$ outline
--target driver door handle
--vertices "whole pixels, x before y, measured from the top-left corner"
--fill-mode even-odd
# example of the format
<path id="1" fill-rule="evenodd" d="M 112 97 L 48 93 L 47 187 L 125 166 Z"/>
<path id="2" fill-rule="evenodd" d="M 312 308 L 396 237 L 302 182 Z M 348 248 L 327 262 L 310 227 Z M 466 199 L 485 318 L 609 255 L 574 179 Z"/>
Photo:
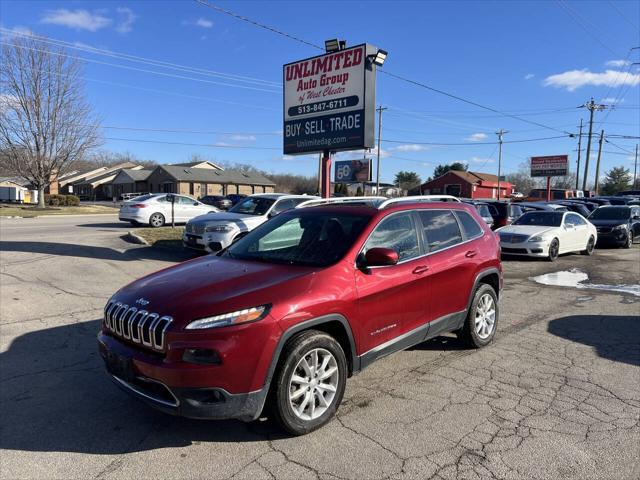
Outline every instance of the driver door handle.
<path id="1" fill-rule="evenodd" d="M 471 250 L 466 252 L 465 257 L 470 258 L 472 258 L 476 256 L 477 254 L 478 253 L 474 250 Z"/>
<path id="2" fill-rule="evenodd" d="M 421 274 L 429 270 L 429 266 L 416 266 L 412 272 L 414 274 Z"/>

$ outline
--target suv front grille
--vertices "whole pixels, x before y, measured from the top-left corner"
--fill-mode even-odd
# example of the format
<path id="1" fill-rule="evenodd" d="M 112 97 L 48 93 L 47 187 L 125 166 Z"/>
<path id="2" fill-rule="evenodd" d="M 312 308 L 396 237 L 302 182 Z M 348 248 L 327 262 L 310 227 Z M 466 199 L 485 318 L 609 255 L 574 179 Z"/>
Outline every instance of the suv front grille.
<path id="1" fill-rule="evenodd" d="M 204 224 L 192 223 L 187 223 L 186 228 L 186 232 L 188 233 L 199 234 L 203 234 L 204 232 L 205 226 Z"/>
<path id="2" fill-rule="evenodd" d="M 158 351 L 163 351 L 165 347 L 165 333 L 169 326 L 173 322 L 173 318 L 169 316 L 161 316 L 157 313 L 152 313 L 145 310 L 138 310 L 137 307 L 129 306 L 120 302 L 109 302 L 105 308 L 104 325 L 112 334 L 136 344 Z"/>

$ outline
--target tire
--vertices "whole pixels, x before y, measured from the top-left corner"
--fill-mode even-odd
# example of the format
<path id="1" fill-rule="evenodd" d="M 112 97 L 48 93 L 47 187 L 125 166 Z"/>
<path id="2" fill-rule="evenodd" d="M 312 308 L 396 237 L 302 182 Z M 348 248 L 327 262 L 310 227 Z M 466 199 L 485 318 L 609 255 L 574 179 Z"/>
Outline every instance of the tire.
<path id="1" fill-rule="evenodd" d="M 460 339 L 468 346 L 472 348 L 481 348 L 491 343 L 496 333 L 499 316 L 498 299 L 495 290 L 489 284 L 480 284 L 476 289 L 473 300 L 470 307 L 462 329 L 456 332 Z M 493 315 L 487 315 L 492 311 Z"/>
<path id="2" fill-rule="evenodd" d="M 553 262 L 557 260 L 559 252 L 559 240 L 555 237 L 551 242 L 549 246 L 548 261 Z"/>
<path id="3" fill-rule="evenodd" d="M 632 248 L 634 239 L 633 231 L 629 229 L 627 236 L 627 241 L 624 245 L 623 247 L 627 249 Z"/>
<path id="4" fill-rule="evenodd" d="M 340 344 L 332 337 L 326 333 L 314 330 L 307 330 L 293 337 L 284 348 L 274 380 L 273 391 L 273 408 L 276 419 L 283 429 L 294 435 L 303 435 L 320 428 L 331 420 L 342 400 L 346 384 L 347 364 L 344 352 Z M 333 372 L 321 382 L 317 381 L 318 371 L 320 376 Z M 320 397 L 325 401 L 326 405 L 322 405 Z"/>
<path id="5" fill-rule="evenodd" d="M 595 238 L 592 236 L 590 236 L 589 241 L 588 239 L 587 245 L 585 250 L 581 251 L 581 254 L 589 256 L 593 255 L 595 247 Z"/>
<path id="6" fill-rule="evenodd" d="M 165 222 L 165 216 L 160 213 L 154 213 L 150 216 L 149 221 L 149 225 L 153 228 L 158 228 L 164 226 Z"/>

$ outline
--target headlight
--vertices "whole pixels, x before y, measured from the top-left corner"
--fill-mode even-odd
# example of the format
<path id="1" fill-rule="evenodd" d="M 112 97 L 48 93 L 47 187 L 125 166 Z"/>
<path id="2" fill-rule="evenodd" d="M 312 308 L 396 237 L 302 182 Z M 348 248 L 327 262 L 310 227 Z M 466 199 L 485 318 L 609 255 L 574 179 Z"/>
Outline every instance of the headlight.
<path id="1" fill-rule="evenodd" d="M 628 229 L 626 224 L 621 224 L 623 225 L 614 226 L 612 230 L 616 231 L 620 231 Z"/>
<path id="2" fill-rule="evenodd" d="M 545 240 L 543 236 L 539 235 L 537 236 L 533 236 L 528 239 L 528 242 L 542 242 Z"/>
<path id="3" fill-rule="evenodd" d="M 217 225 L 213 225 L 207 226 L 205 228 L 205 232 L 229 232 L 235 229 L 233 225 L 225 224 L 215 224 Z"/>
<path id="4" fill-rule="evenodd" d="M 199 319 L 191 322 L 185 328 L 190 330 L 195 329 L 204 329 L 221 327 L 251 322 L 260 320 L 266 316 L 269 310 L 270 305 L 263 305 L 228 313 Z"/>

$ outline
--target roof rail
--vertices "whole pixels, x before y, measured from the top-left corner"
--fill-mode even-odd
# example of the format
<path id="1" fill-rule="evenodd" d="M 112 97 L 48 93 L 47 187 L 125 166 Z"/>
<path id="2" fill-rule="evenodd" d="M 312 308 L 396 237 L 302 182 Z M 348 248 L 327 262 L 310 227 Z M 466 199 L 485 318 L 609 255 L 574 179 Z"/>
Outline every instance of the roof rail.
<path id="1" fill-rule="evenodd" d="M 316 206 L 328 204 L 333 204 L 365 202 L 370 202 L 379 201 L 383 202 L 388 199 L 386 197 L 376 196 L 362 196 L 358 197 L 336 197 L 330 198 L 312 199 L 299 204 L 294 208 L 303 208 L 311 206 Z"/>
<path id="2" fill-rule="evenodd" d="M 461 202 L 457 197 L 450 195 L 421 195 L 419 196 L 413 196 L 399 197 L 388 199 L 381 203 L 378 207 L 378 209 L 382 209 L 388 206 L 396 203 L 407 202 Z"/>

